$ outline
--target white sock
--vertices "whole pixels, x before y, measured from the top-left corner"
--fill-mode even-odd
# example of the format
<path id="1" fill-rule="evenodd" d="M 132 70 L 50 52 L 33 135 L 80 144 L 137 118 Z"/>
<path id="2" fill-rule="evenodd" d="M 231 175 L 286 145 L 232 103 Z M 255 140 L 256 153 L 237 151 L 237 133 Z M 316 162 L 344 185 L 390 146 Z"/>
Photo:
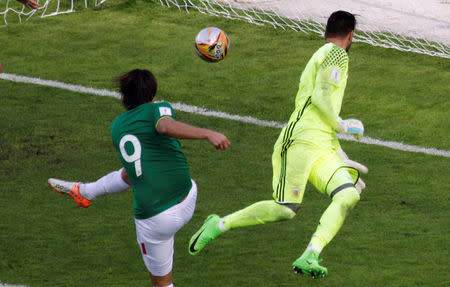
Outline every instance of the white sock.
<path id="1" fill-rule="evenodd" d="M 224 223 L 225 222 L 223 222 L 226 217 L 226 216 L 222 218 L 221 218 L 219 222 L 219 228 L 224 232 L 229 231 L 225 228 Z"/>
<path id="2" fill-rule="evenodd" d="M 163 287 L 174 287 L 173 282 L 172 284 L 165 286 Z M 157 286 L 152 286 L 155 287 Z"/>
<path id="3" fill-rule="evenodd" d="M 307 250 L 313 250 L 319 253 L 320 254 L 322 250 L 322 248 L 315 246 L 310 243 L 309 243 L 306 249 Z"/>
<path id="4" fill-rule="evenodd" d="M 84 183 L 80 184 L 80 194 L 87 199 L 91 200 L 97 197 L 105 194 L 109 194 L 121 192 L 126 190 L 130 188 L 130 185 L 123 180 L 121 175 L 123 167 L 122 169 L 112 172 L 102 177 L 94 182 L 88 183 Z"/>

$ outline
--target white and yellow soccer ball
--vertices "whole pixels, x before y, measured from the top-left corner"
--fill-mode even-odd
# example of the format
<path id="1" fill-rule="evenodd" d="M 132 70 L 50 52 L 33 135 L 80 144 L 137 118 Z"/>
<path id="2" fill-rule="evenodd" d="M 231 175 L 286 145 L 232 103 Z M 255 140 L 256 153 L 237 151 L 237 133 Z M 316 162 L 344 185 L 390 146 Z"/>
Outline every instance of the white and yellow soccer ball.
<path id="1" fill-rule="evenodd" d="M 227 56 L 230 42 L 228 37 L 226 33 L 222 30 L 218 28 L 214 27 L 208 27 L 201 30 L 197 35 L 195 39 L 195 49 L 199 57 L 204 60 L 208 62 L 217 62 L 223 60 Z"/>

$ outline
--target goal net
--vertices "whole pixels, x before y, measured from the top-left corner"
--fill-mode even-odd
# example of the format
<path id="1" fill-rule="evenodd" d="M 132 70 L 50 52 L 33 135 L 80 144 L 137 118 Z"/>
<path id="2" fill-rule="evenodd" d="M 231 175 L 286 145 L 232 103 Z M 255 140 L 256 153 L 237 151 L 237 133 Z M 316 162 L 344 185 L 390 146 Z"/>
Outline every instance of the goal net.
<path id="1" fill-rule="evenodd" d="M 379 0 L 375 1 L 353 0 L 328 0 L 324 1 L 310 0 L 177 0 L 159 0 L 162 5 L 189 11 L 194 9 L 205 14 L 250 22 L 257 25 L 270 25 L 275 28 L 290 29 L 307 33 L 314 33 L 322 35 L 329 15 L 335 10 L 346 10 L 357 15 L 357 30 L 354 37 L 354 41 L 367 43 L 371 45 L 436 56 L 450 59 L 450 0 Z"/>
<path id="2" fill-rule="evenodd" d="M 165 6 L 178 8 L 187 12 L 194 10 L 204 14 L 249 22 L 258 25 L 269 25 L 275 28 L 290 29 L 301 32 L 323 35 L 324 28 L 328 17 L 334 10 L 346 10 L 357 15 L 357 30 L 354 36 L 354 41 L 367 43 L 371 45 L 446 58 L 450 58 L 450 0 L 328 0 L 324 1 L 310 0 L 155 0 Z M 28 9 L 15 0 L 0 0 L 0 14 L 3 18 L 0 25 L 6 25 L 11 21 L 22 22 L 32 17 L 45 17 L 74 12 L 78 8 L 102 5 L 107 0 L 82 0 L 78 3 L 74 0 L 38 0 L 41 6 L 39 10 Z"/>
<path id="3" fill-rule="evenodd" d="M 82 7 L 86 8 L 90 6 L 96 7 L 104 3 L 107 0 L 83 0 L 78 3 L 74 0 L 36 0 L 34 1 L 40 4 L 40 8 L 37 10 L 26 8 L 19 2 L 15 0 L 0 0 L 0 26 L 6 25 L 10 22 L 14 23 L 26 21 L 32 17 L 41 17 L 41 18 L 63 14 L 71 13 Z"/>

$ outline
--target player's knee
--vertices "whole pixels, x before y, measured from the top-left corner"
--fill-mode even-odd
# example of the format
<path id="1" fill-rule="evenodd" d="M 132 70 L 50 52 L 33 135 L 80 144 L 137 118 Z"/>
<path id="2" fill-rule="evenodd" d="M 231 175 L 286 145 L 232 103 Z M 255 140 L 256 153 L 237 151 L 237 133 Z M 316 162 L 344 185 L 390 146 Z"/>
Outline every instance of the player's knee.
<path id="1" fill-rule="evenodd" d="M 353 208 L 357 203 L 360 199 L 360 196 L 356 189 L 357 188 L 351 187 L 353 188 L 347 188 L 340 191 L 336 194 L 334 196 L 332 200 L 336 202 L 339 202 L 344 208 L 349 209 Z"/>
<path id="2" fill-rule="evenodd" d="M 277 208 L 279 211 L 280 219 L 288 220 L 294 218 L 297 213 L 299 209 L 299 206 L 294 204 L 287 204 L 275 203 L 277 204 Z"/>

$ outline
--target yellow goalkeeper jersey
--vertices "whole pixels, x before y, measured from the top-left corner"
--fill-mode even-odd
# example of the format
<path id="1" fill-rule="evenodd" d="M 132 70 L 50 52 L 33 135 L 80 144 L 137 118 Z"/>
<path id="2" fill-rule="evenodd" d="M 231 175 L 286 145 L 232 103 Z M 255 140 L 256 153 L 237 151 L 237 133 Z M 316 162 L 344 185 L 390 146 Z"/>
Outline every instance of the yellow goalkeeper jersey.
<path id="1" fill-rule="evenodd" d="M 299 89 L 295 101 L 295 109 L 290 118 L 287 125 L 283 129 L 275 145 L 283 145 L 284 150 L 293 143 L 297 141 L 307 142 L 314 146 L 327 148 L 331 147 L 335 149 L 340 148 L 335 132 L 335 128 L 337 124 L 348 76 L 348 54 L 344 49 L 332 43 L 326 43 L 314 54 L 307 64 L 300 78 Z"/>

